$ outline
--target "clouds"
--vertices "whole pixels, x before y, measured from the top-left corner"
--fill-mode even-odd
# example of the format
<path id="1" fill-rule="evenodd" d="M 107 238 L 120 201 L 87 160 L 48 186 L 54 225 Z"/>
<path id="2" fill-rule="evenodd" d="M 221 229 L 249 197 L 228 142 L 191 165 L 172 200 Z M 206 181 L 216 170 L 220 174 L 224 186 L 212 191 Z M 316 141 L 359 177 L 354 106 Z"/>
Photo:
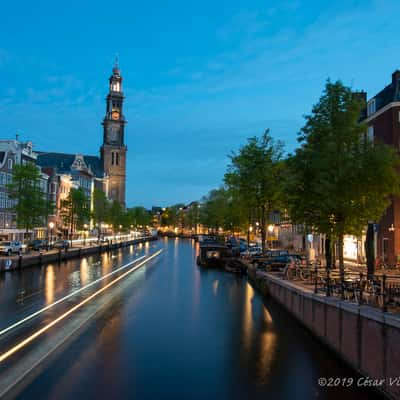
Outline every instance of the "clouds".
<path id="1" fill-rule="evenodd" d="M 128 202 L 146 204 L 186 201 L 197 199 L 221 182 L 230 150 L 236 149 L 250 136 L 261 134 L 269 126 L 272 135 L 285 141 L 290 152 L 296 145 L 296 135 L 303 123 L 303 117 L 317 100 L 327 77 L 337 78 L 373 94 L 386 84 L 393 69 L 398 66 L 397 19 L 392 16 L 400 13 L 400 4 L 393 0 L 339 0 L 334 2 L 306 1 L 205 1 L 192 6 L 172 1 L 161 11 L 150 4 L 123 4 L 123 13 L 114 19 L 103 8 L 100 20 L 92 20 L 89 33 L 85 27 L 90 14 L 88 9 L 82 8 L 78 25 L 70 29 L 70 17 L 49 20 L 49 26 L 32 28 L 28 42 L 24 31 L 15 32 L 0 54 L 0 70 L 5 78 L 0 84 L 0 115 L 4 137 L 20 130 L 24 139 L 32 139 L 38 148 L 96 154 L 102 139 L 101 121 L 105 110 L 105 97 L 114 54 L 119 51 L 125 96 L 126 136 L 128 147 Z M 41 39 L 56 24 L 50 39 L 42 43 Z M 34 9 L 31 14 L 22 24 L 27 27 L 36 14 Z"/>

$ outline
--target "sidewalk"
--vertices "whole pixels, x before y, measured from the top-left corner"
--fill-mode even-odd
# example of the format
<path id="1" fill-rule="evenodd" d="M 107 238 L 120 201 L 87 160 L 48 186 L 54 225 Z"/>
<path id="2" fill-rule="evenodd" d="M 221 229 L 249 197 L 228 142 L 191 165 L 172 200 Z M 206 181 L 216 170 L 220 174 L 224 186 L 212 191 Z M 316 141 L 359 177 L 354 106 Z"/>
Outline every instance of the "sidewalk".
<path id="1" fill-rule="evenodd" d="M 68 259 L 98 252 L 101 252 L 118 248 L 134 244 L 142 243 L 148 241 L 158 239 L 155 237 L 150 237 L 146 237 L 127 240 L 114 241 L 107 243 L 94 244 L 89 244 L 82 246 L 69 247 L 68 250 L 62 249 L 56 249 L 39 251 L 32 251 L 25 254 L 10 256 L 0 256 L 0 272 L 22 268 L 29 266 L 45 264 L 51 262 L 60 262 Z"/>

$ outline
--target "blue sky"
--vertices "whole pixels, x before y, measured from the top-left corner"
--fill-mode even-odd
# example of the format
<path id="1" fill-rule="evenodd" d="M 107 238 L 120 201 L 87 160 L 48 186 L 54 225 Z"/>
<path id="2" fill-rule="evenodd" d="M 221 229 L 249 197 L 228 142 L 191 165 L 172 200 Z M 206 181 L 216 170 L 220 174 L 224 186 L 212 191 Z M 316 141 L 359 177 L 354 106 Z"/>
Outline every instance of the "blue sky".
<path id="1" fill-rule="evenodd" d="M 68 2 L 40 1 L 5 2 L 2 6 L 2 23 L 0 27 L 0 138 L 11 138 L 18 132 L 22 140 L 32 140 L 36 149 L 97 155 L 102 138 L 101 122 L 105 111 L 105 95 L 115 53 L 119 54 L 121 71 L 124 78 L 125 114 L 127 121 L 128 168 L 127 205 L 164 205 L 195 200 L 220 184 L 228 161 L 227 155 L 244 143 L 247 137 L 260 134 L 269 127 L 273 136 L 285 142 L 287 151 L 292 151 L 296 145 L 296 135 L 303 123 L 303 117 L 318 99 L 327 78 L 339 79 L 356 89 L 366 90 L 371 96 L 389 83 L 393 70 L 400 68 L 398 30 L 399 0 L 273 1 L 210 1 L 98 1 L 88 2 L 72 0 Z"/>

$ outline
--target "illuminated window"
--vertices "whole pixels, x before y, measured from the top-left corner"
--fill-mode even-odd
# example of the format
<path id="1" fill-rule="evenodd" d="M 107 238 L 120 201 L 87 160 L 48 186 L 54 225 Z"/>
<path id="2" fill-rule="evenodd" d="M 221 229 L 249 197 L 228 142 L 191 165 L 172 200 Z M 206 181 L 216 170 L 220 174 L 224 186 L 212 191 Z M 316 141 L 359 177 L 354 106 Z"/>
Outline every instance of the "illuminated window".
<path id="1" fill-rule="evenodd" d="M 112 87 L 112 91 L 119 92 L 120 90 L 120 83 L 118 82 L 113 82 Z"/>

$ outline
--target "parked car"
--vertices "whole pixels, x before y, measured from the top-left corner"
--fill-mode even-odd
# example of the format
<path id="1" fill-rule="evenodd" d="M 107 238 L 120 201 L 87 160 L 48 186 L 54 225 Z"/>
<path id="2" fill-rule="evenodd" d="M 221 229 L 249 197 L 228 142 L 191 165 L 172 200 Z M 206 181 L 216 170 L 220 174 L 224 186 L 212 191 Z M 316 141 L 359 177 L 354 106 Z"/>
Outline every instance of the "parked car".
<path id="1" fill-rule="evenodd" d="M 49 248 L 49 243 L 47 240 L 43 240 L 37 239 L 35 240 L 31 240 L 33 241 L 29 242 L 27 248 L 30 250 L 38 251 Z"/>
<path id="2" fill-rule="evenodd" d="M 247 257 L 251 257 L 258 256 L 262 254 L 262 249 L 260 246 L 256 245 L 250 245 L 250 247 L 249 248 L 244 250 L 245 251 L 241 251 L 241 255 Z"/>
<path id="3" fill-rule="evenodd" d="M 0 241 L 0 253 L 9 255 L 10 256 L 14 253 L 21 253 L 23 248 L 21 242 L 17 241 Z"/>
<path id="4" fill-rule="evenodd" d="M 288 251 L 286 250 L 269 250 L 266 252 L 266 256 L 269 257 L 275 257 L 288 255 Z"/>
<path id="5" fill-rule="evenodd" d="M 285 255 L 280 255 L 275 257 L 271 257 L 270 259 L 263 262 L 264 267 L 268 270 L 273 271 L 275 271 L 283 269 L 289 264 L 294 264 L 296 259 L 292 256 L 287 254 Z"/>
<path id="6" fill-rule="evenodd" d="M 226 242 L 226 246 L 231 249 L 232 255 L 235 256 L 239 256 L 241 252 L 245 250 L 238 239 L 234 237 L 230 237 Z"/>
<path id="7" fill-rule="evenodd" d="M 53 244 L 53 248 L 58 249 L 68 249 L 70 245 L 69 241 L 67 240 L 63 240 L 62 239 L 55 241 Z"/>

